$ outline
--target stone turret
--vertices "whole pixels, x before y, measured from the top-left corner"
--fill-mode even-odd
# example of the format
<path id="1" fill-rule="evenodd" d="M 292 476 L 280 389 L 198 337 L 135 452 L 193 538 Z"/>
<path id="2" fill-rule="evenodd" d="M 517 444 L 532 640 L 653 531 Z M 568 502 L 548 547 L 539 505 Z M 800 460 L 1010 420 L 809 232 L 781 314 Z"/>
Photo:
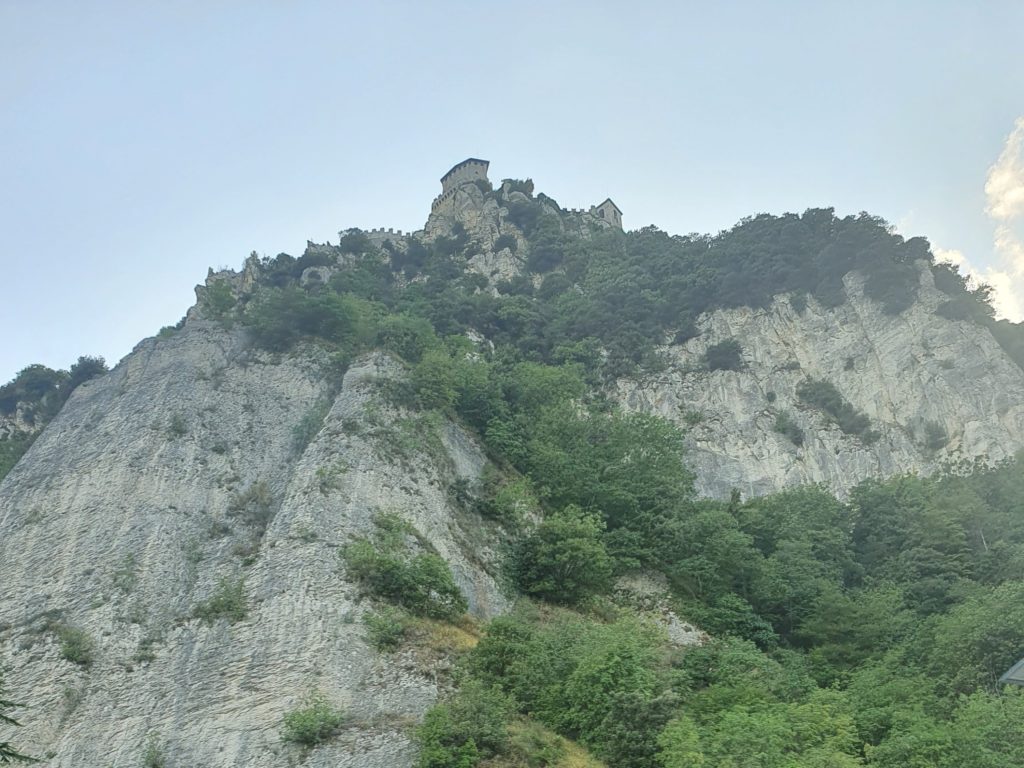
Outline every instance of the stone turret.
<path id="1" fill-rule="evenodd" d="M 463 184 L 475 182 L 479 180 L 487 181 L 487 172 L 489 165 L 489 161 L 476 158 L 468 158 L 454 166 L 441 178 L 442 192 L 433 202 L 431 208 L 432 212 L 438 208 L 442 203 L 451 198 L 457 188 Z"/>
<path id="2" fill-rule="evenodd" d="M 622 229 L 622 212 L 614 202 L 609 197 L 606 200 L 590 209 L 590 213 L 610 223 L 617 228 Z"/>

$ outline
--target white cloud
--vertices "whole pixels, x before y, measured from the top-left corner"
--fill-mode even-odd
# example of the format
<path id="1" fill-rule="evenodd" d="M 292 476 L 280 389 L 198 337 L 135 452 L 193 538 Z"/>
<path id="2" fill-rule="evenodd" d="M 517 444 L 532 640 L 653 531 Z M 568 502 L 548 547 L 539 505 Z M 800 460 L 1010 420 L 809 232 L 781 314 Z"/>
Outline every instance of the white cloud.
<path id="1" fill-rule="evenodd" d="M 1024 314 L 1019 287 L 1019 279 L 1003 271 L 988 269 L 982 275 L 983 281 L 992 287 L 992 304 L 998 318 L 1004 318 L 1016 322 L 1024 321 Z"/>
<path id="2" fill-rule="evenodd" d="M 971 266 L 962 251 L 954 249 L 945 249 L 935 245 L 933 252 L 938 262 L 943 263 L 949 263 L 961 268 L 962 271 L 975 271 Z"/>
<path id="3" fill-rule="evenodd" d="M 1024 227 L 1024 186 L 1024 115 L 1016 120 L 997 160 L 989 169 L 985 184 L 986 212 L 996 225 L 993 238 L 996 264 L 979 270 L 960 251 L 935 248 L 936 259 L 957 265 L 963 273 L 975 281 L 984 282 L 992 287 L 992 303 L 998 317 L 1017 322 L 1024 321 L 1024 238 L 1020 235 Z"/>
<path id="4" fill-rule="evenodd" d="M 992 288 L 991 299 L 997 317 L 1009 319 L 1014 322 L 1024 321 L 1024 305 L 1019 288 L 1019 275 L 1011 273 L 1004 269 L 988 268 L 980 269 L 969 261 L 961 250 L 947 249 L 936 246 L 933 250 L 937 261 L 952 264 L 958 267 L 960 272 L 969 278 L 972 285 L 987 284 Z M 1020 254 L 1024 259 L 1024 251 Z"/>
<path id="5" fill-rule="evenodd" d="M 995 248 L 997 253 L 1012 273 L 1018 276 L 1024 275 L 1024 243 L 1015 231 L 1008 225 L 1001 225 L 996 228 L 994 239 Z"/>
<path id="6" fill-rule="evenodd" d="M 985 186 L 985 191 L 988 202 L 986 210 L 990 217 L 998 221 L 1009 222 L 1024 215 L 1024 117 L 1019 117 L 1007 139 L 1002 152 L 996 162 L 989 170 Z"/>

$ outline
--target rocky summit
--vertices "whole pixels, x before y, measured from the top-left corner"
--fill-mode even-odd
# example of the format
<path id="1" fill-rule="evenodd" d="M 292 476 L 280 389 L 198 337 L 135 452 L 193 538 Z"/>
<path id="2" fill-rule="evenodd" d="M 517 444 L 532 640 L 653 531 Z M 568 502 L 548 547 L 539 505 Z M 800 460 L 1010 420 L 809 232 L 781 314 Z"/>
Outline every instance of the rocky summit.
<path id="1" fill-rule="evenodd" d="M 821 211 L 751 218 L 717 237 L 672 237 L 652 227 L 624 232 L 616 204 L 568 210 L 524 180 L 490 184 L 485 160 L 453 167 L 422 231 L 343 229 L 337 243 L 310 244 L 300 257 L 249 258 L 240 271 L 210 272 L 182 323 L 144 341 L 110 371 L 57 385 L 48 407 L 25 378 L 0 391 L 0 435 L 15 453 L 0 487 L 0 651 L 7 699 L 21 703 L 16 744 L 49 766 L 346 766 L 368 768 L 457 765 L 656 765 L 611 739 L 619 714 L 559 716 L 550 700 L 526 700 L 522 682 L 498 684 L 515 712 L 507 741 L 430 736 L 444 718 L 458 718 L 458 693 L 501 674 L 487 621 L 531 608 L 532 643 L 551 642 L 547 659 L 569 653 L 537 627 L 575 626 L 558 611 L 597 611 L 602 628 L 573 631 L 588 638 L 635 620 L 668 660 L 733 632 L 755 653 L 807 653 L 815 665 L 810 615 L 829 595 L 836 606 L 864 585 L 868 559 L 821 570 L 815 592 L 784 598 L 758 596 L 754 576 L 692 548 L 702 540 L 676 512 L 682 508 L 736 514 L 735 540 L 785 573 L 785 563 L 741 509 L 767 510 L 778 492 L 822 494 L 833 521 L 814 530 L 853 530 L 854 549 L 869 539 L 863 500 L 864 483 L 925 481 L 995 471 L 1024 447 L 1024 379 L 1017 326 L 995 321 L 983 295 L 934 257 L 920 237 L 905 241 L 879 220 Z M 610 565 L 571 594 L 568 570 L 551 583 L 537 575 L 545 548 L 526 543 L 569 529 Z M 679 675 L 670 686 L 642 673 L 650 701 L 651 745 L 676 743 L 689 726 L 673 707 L 700 687 L 697 672 L 674 660 Z M 815 667 L 785 696 L 848 720 L 819 727 L 856 732 L 832 693 L 854 673 Z M 980 525 L 959 537 L 990 559 L 1000 532 Z M 709 719 L 696 724 L 708 760 L 726 760 L 715 738 L 723 724 Z M 932 595 L 943 611 L 967 598 L 948 585 Z M 820 764 L 857 765 L 871 749 L 828 743 L 852 761 Z M 872 599 L 899 601 L 895 569 Z M 539 761 L 523 733 L 551 751 Z M 980 569 L 957 571 L 957 585 L 979 577 Z M 624 688 L 614 706 L 639 706 Z M 590 672 L 581 667 L 566 678 L 580 685 Z M 578 658 L 597 658 L 585 643 Z"/>

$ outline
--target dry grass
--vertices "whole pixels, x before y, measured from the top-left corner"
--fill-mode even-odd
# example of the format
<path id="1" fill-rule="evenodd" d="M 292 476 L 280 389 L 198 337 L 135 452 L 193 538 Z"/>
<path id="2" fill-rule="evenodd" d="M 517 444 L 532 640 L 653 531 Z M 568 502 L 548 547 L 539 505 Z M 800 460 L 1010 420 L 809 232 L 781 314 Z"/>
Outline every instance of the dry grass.
<path id="1" fill-rule="evenodd" d="M 582 747 L 574 742 L 563 740 L 566 746 L 566 753 L 556 768 L 606 768 L 605 764 L 592 756 Z"/>
<path id="2" fill-rule="evenodd" d="M 472 650 L 480 640 L 481 634 L 479 627 L 469 617 L 465 617 L 457 624 L 426 618 L 417 618 L 411 621 L 411 636 L 415 645 L 442 654 L 460 654 Z"/>
<path id="3" fill-rule="evenodd" d="M 525 768 L 542 765 L 552 768 L 607 768 L 605 763 L 591 756 L 585 748 L 578 744 L 562 737 L 537 722 L 523 718 L 510 723 L 509 732 L 511 739 L 511 753 L 487 761 L 481 764 L 481 768 Z M 551 761 L 552 754 L 560 755 Z M 546 762 L 541 756 L 546 753 Z"/>

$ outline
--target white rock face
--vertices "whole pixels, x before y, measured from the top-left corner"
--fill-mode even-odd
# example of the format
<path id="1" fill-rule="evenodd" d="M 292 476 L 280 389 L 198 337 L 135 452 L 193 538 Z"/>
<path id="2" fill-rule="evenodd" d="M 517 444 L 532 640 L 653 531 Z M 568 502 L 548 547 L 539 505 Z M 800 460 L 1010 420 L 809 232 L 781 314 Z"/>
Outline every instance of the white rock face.
<path id="1" fill-rule="evenodd" d="M 347 712 L 349 725 L 337 740 L 311 752 L 303 765 L 384 768 L 411 765 L 414 754 L 406 725 L 433 703 L 438 691 L 437 671 L 409 656 L 383 657 L 365 642 L 361 616 L 371 608 L 339 569 L 339 547 L 372 529 L 375 512 L 393 512 L 409 520 L 449 563 L 475 614 L 486 618 L 507 604 L 494 579 L 494 536 L 485 524 L 452 504 L 450 490 L 455 478 L 476 479 L 485 461 L 472 438 L 451 423 L 430 434 L 432 450 L 407 450 L 418 425 L 380 400 L 378 380 L 398 375 L 394 362 L 377 355 L 350 367 L 334 398 L 313 353 L 279 360 L 250 350 L 242 335 L 195 320 L 168 340 L 146 340 L 110 374 L 81 386 L 0 487 L 0 648 L 10 698 L 30 704 L 17 735 L 19 747 L 61 767 L 140 765 L 147 738 L 154 738 L 172 766 L 280 766 L 298 763 L 298 748 L 280 743 L 282 716 L 316 690 Z M 249 615 L 233 625 L 222 619 L 209 626 L 191 617 L 196 605 L 214 593 L 221 578 L 243 578 Z M 254 544 L 252 528 L 228 513 L 233 500 L 260 482 L 269 491 L 271 516 L 265 532 Z M 63 659 L 49 621 L 85 630 L 95 643 L 95 662 L 86 668 Z M 321 402 L 330 409 L 309 445 L 296 451 L 293 428 Z M 151 640 L 152 660 L 135 659 L 143 639 Z"/>
<path id="2" fill-rule="evenodd" d="M 944 464 L 981 458 L 994 462 L 1010 457 L 1024 446 L 1024 373 L 1005 353 L 987 330 L 972 323 L 948 321 L 933 312 L 947 298 L 935 289 L 930 272 L 922 268 L 920 300 L 898 316 L 885 315 L 878 304 L 863 295 L 863 280 L 853 272 L 844 279 L 849 301 L 834 309 L 824 309 L 811 298 L 802 314 L 795 311 L 786 297 L 778 297 L 769 308 L 721 310 L 700 318 L 701 336 L 666 350 L 671 362 L 668 371 L 636 381 L 619 381 L 617 395 L 626 408 L 659 414 L 688 428 L 689 463 L 696 473 L 699 493 L 725 498 L 734 487 L 746 495 L 761 495 L 803 483 L 823 483 L 841 495 L 863 479 L 913 472 L 930 473 Z M 844 433 L 823 414 L 800 403 L 795 391 L 806 377 L 830 380 L 854 407 L 866 413 L 882 438 L 870 445 Z M 743 346 L 744 371 L 700 371 L 703 352 L 711 345 L 733 337 Z M 799 448 L 773 429 L 778 412 L 787 411 L 804 431 L 807 440 Z M 946 447 L 934 452 L 924 447 L 927 422 L 942 425 L 950 439 Z"/>

